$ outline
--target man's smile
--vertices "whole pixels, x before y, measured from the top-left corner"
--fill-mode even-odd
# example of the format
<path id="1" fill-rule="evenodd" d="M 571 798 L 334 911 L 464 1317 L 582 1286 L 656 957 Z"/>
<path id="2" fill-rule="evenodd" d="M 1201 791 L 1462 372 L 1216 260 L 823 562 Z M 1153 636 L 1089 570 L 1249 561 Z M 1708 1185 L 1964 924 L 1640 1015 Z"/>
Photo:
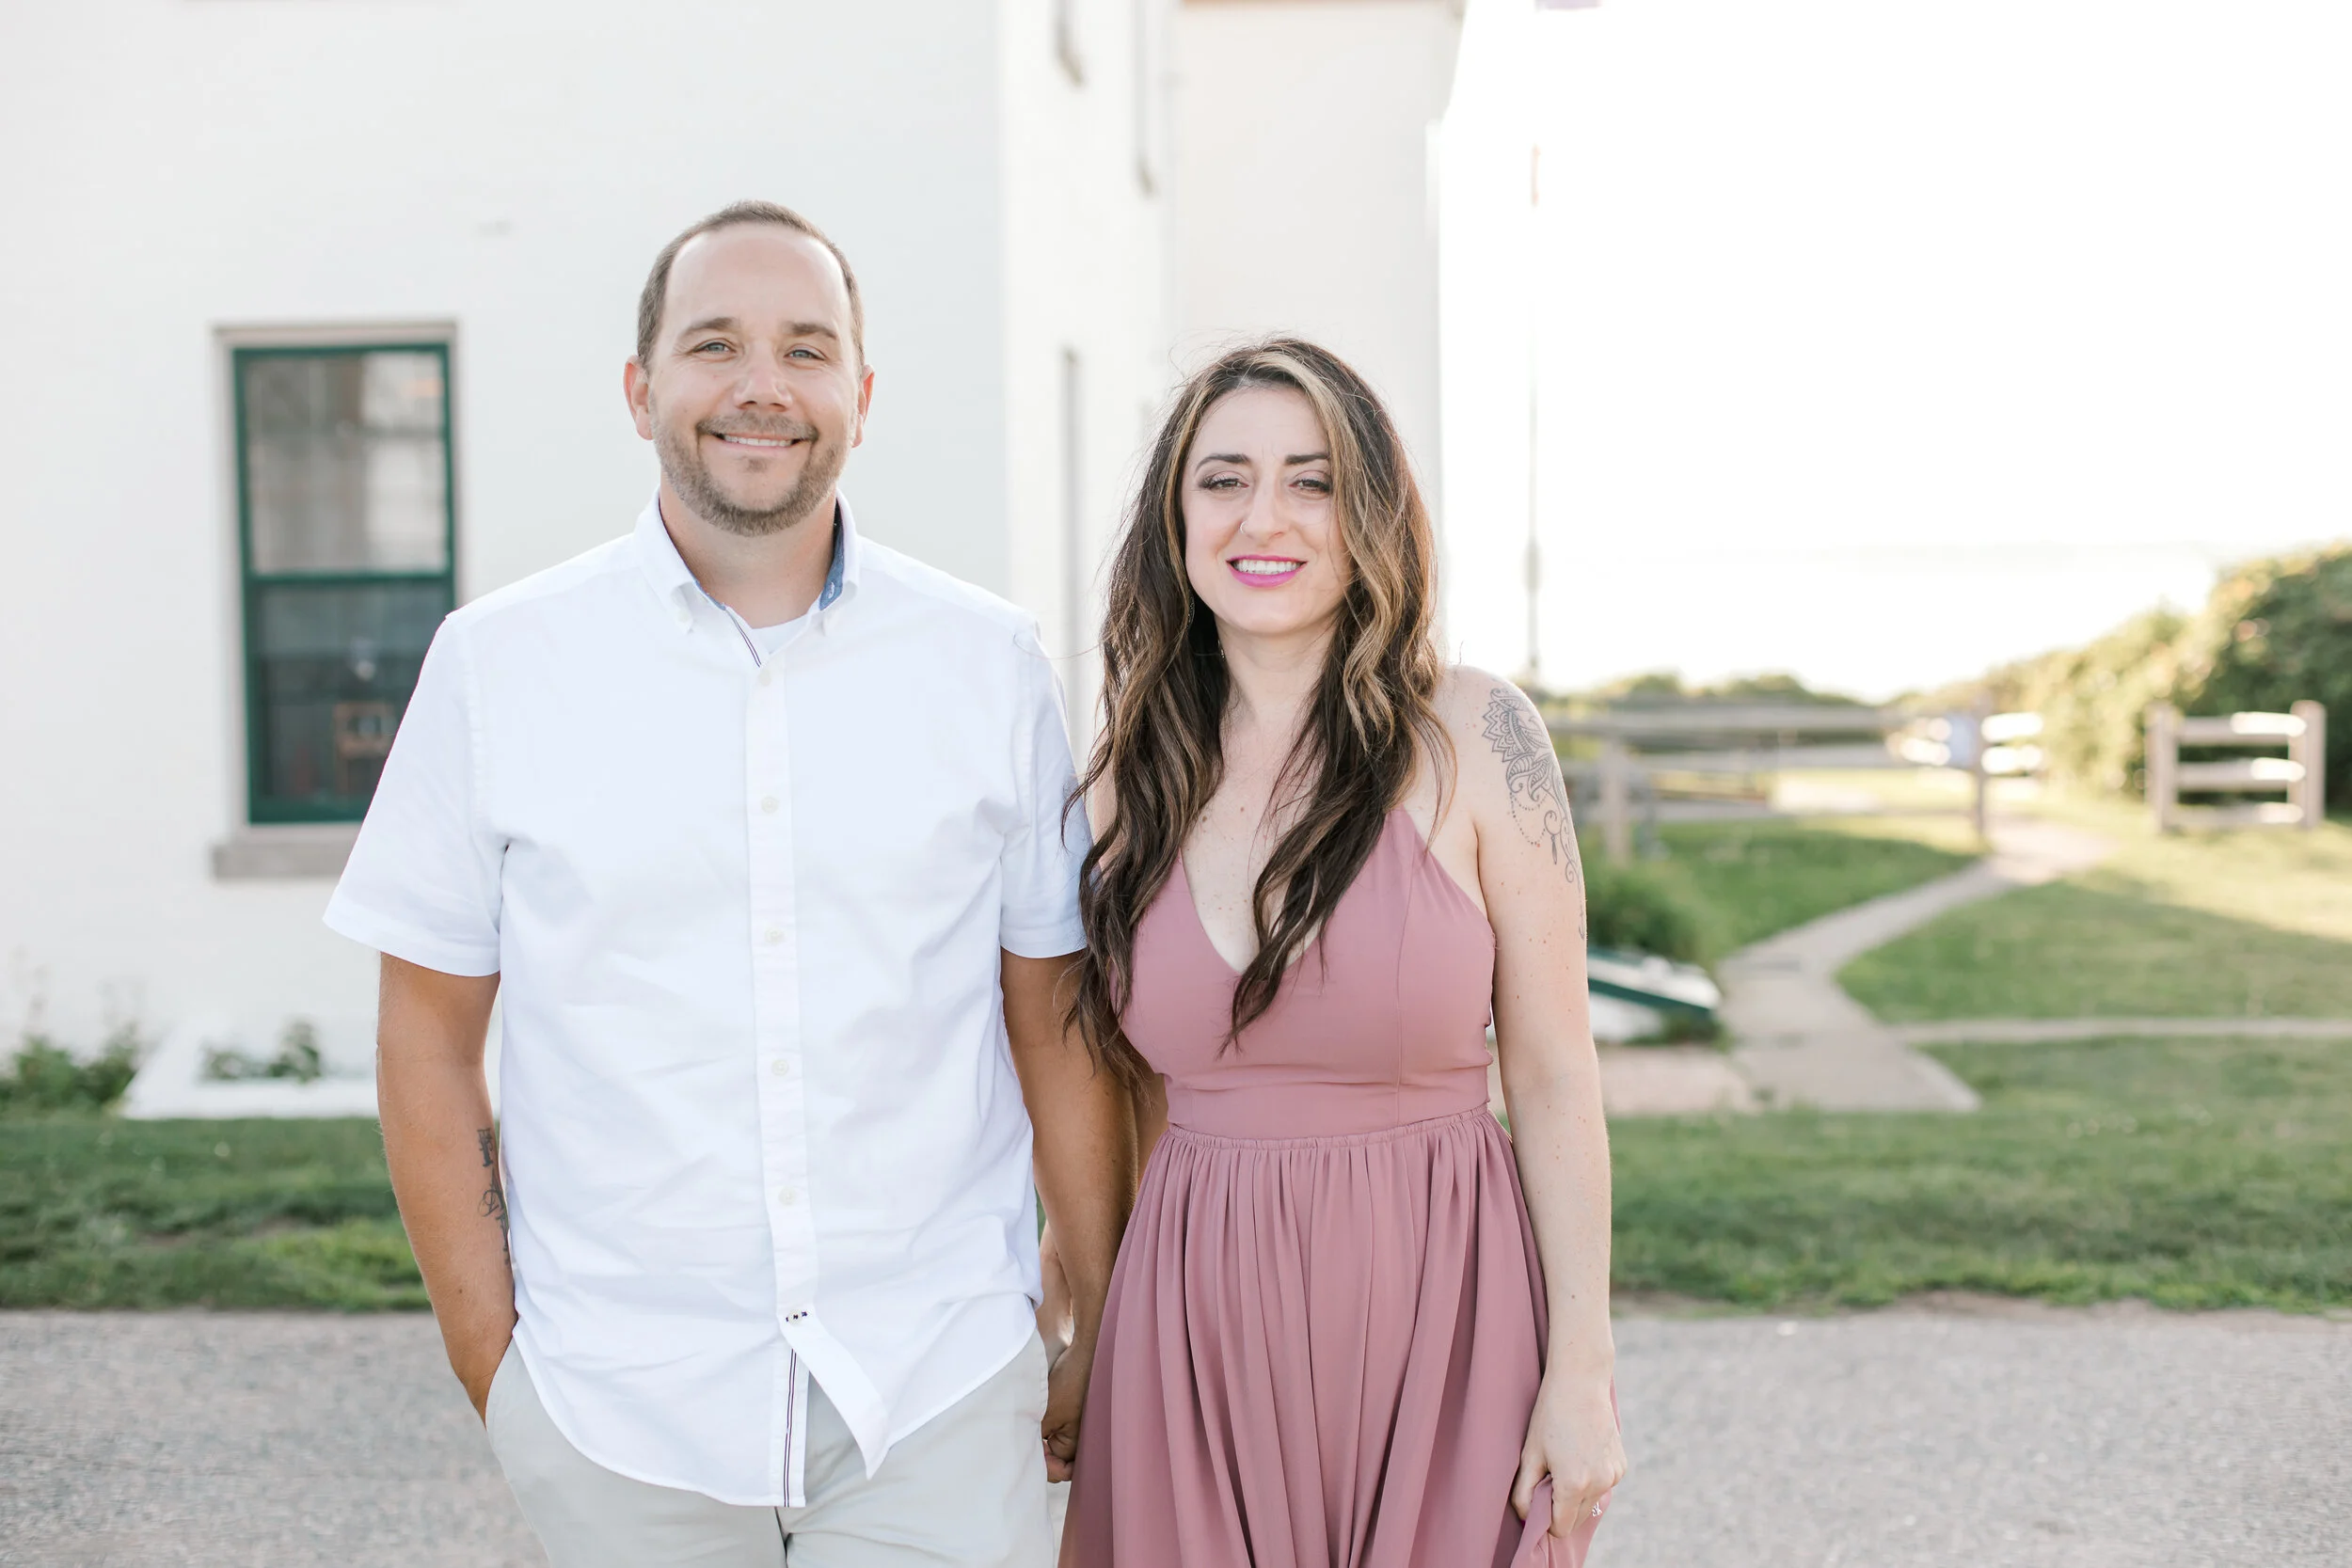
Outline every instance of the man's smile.
<path id="1" fill-rule="evenodd" d="M 807 437 L 787 436 L 764 436 L 719 432 L 707 432 L 723 443 L 756 450 L 782 450 L 803 443 Z"/>

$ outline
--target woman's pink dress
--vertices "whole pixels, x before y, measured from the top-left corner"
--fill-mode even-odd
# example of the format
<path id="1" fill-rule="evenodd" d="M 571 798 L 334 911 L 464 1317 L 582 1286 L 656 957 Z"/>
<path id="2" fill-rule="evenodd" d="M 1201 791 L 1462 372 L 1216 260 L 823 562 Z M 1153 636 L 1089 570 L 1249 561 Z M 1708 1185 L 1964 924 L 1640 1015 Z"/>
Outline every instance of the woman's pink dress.
<path id="1" fill-rule="evenodd" d="M 1202 928 L 1181 863 L 1138 927 L 1126 1034 L 1167 1082 L 1169 1125 L 1148 1167 L 1114 1274 L 1089 1393 L 1061 1558 L 1063 1568 L 1576 1568 L 1597 1520 L 1566 1541 L 1549 1537 L 1548 1487 L 1522 1527 L 1509 1502 L 1546 1345 L 1544 1287 L 1509 1142 L 1488 1110 L 1486 1034 L 1495 958 L 1492 928 L 1400 810 L 1317 939 L 1285 978 L 1274 1006 L 1223 1052 L 1235 975 Z"/>

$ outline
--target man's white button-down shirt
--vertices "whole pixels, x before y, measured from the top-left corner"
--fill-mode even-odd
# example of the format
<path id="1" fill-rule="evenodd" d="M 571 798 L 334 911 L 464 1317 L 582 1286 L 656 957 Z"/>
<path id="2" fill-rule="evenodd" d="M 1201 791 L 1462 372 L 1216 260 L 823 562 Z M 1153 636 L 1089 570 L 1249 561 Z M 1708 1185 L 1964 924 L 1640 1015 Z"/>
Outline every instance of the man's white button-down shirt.
<path id="1" fill-rule="evenodd" d="M 501 1131 L 521 1355 L 551 1418 L 582 1454 L 617 1473 L 742 1504 L 798 1506 L 810 1377 L 856 1435 L 870 1475 L 891 1444 L 981 1385 L 1026 1344 L 1038 1283 L 1029 1127 L 1007 1051 L 999 956 L 1057 957 L 1084 945 L 1074 901 L 1085 824 L 1063 809 L 1073 772 L 1058 689 L 1029 616 L 858 535 L 845 505 L 836 511 L 834 567 L 818 603 L 771 651 L 698 588 L 651 504 L 630 535 L 460 609 L 436 637 L 326 922 L 380 951 L 446 974 L 501 975 Z"/>

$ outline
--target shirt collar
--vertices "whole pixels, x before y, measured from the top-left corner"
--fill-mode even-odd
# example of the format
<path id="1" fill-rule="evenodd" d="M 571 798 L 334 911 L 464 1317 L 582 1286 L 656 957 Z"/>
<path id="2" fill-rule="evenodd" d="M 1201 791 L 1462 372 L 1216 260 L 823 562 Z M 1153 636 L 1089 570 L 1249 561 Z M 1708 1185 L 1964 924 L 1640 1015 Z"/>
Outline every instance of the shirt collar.
<path id="1" fill-rule="evenodd" d="M 640 570 L 679 628 L 691 631 L 698 605 L 707 601 L 701 587 L 678 552 L 662 519 L 658 492 L 642 512 L 633 531 L 633 546 Z M 836 496 L 833 532 L 833 547 L 826 580 L 812 610 L 816 626 L 822 627 L 838 601 L 856 595 L 862 552 L 851 511 L 845 498 Z"/>

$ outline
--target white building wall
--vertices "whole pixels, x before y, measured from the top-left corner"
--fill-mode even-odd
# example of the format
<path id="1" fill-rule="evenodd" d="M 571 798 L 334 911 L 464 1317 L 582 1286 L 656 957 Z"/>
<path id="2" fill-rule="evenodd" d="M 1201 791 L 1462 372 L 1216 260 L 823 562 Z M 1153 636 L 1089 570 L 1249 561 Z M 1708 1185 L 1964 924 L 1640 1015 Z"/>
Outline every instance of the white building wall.
<path id="1" fill-rule="evenodd" d="M 1432 128 L 1445 112 L 1454 69 L 1459 8 L 1454 0 L 1192 0 L 1179 15 L 1174 262 L 1179 356 L 1187 370 L 1243 338 L 1287 330 L 1321 342 L 1353 363 L 1389 402 L 1434 506 L 1439 506 L 1438 258 Z"/>
<path id="2" fill-rule="evenodd" d="M 1004 142 L 1038 129 L 1001 103 L 1000 35 L 1035 27 L 1049 0 L 739 3 L 514 0 L 496 5 L 87 0 L 7 12 L 0 32 L 0 295 L 18 371 L 0 389 L 0 529 L 10 568 L 0 576 L 0 1048 L 36 1018 L 71 1043 L 128 1017 L 153 1030 L 198 1010 L 233 1018 L 264 1037 L 291 1014 L 365 1038 L 374 958 L 318 925 L 328 881 L 218 881 L 209 852 L 243 826 L 245 792 L 236 539 L 222 327 L 451 324 L 460 597 L 468 599 L 627 530 L 652 487 L 655 466 L 627 420 L 619 388 L 638 287 L 656 248 L 692 217 L 746 195 L 787 200 L 831 230 L 861 271 L 879 383 L 870 436 L 846 483 L 872 534 L 1055 616 L 1025 499 L 1034 486 L 1033 368 L 1046 356 L 1043 289 L 1008 295 L 1007 264 L 1036 265 L 1039 247 L 1005 242 Z M 1125 266 L 1143 299 L 1158 286 L 1139 214 L 1075 198 L 1022 194 L 1020 211 L 1111 220 L 1057 279 L 1084 284 L 1089 265 Z M 1089 314 L 1127 307 L 1110 285 L 1060 296 L 1051 334 L 1102 337 L 1114 365 L 1121 334 Z M 1110 415 L 1094 485 L 1111 485 Z"/>
<path id="3" fill-rule="evenodd" d="M 1006 194 L 1003 252 L 1008 429 L 1005 509 L 1012 518 L 1011 595 L 1039 612 L 1048 646 L 1060 661 L 1076 739 L 1091 737 L 1099 683 L 1098 637 L 1104 558 L 1134 480 L 1150 421 L 1168 388 L 1166 242 L 1168 42 L 1173 0 L 1065 0 L 1043 6 L 1008 0 L 1001 43 Z"/>

